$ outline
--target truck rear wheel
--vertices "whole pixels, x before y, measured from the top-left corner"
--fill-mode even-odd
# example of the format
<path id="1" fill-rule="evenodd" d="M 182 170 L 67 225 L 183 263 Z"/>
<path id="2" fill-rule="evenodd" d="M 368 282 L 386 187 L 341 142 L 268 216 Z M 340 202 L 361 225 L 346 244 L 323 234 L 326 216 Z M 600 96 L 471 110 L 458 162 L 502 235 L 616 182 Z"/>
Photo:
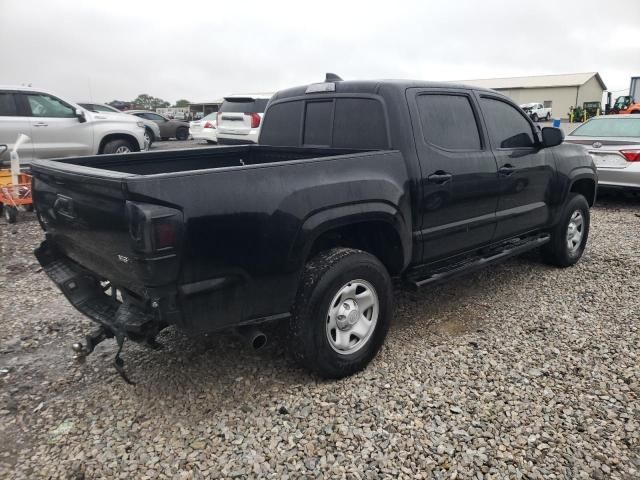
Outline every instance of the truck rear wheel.
<path id="1" fill-rule="evenodd" d="M 342 378 L 363 369 L 378 352 L 387 334 L 392 313 L 392 284 L 387 270 L 377 258 L 363 251 L 344 248 L 336 248 L 319 254 L 305 266 L 290 322 L 290 349 L 295 359 L 305 368 L 325 378 Z"/>
<path id="2" fill-rule="evenodd" d="M 586 199 L 583 195 L 576 193 L 571 193 L 560 221 L 551 233 L 551 237 L 550 242 L 543 246 L 542 251 L 546 262 L 552 265 L 563 267 L 567 267 L 576 264 L 581 257 L 585 249 L 588 237 L 590 222 L 590 212 L 588 203 Z"/>

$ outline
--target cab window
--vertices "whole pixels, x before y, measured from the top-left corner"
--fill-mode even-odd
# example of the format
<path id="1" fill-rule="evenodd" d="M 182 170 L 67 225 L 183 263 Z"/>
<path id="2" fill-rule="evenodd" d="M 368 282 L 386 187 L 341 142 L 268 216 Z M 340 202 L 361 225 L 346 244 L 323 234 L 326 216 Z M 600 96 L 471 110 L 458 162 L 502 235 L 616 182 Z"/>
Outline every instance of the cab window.
<path id="1" fill-rule="evenodd" d="M 17 116 L 17 109 L 15 100 L 15 96 L 13 93 L 5 92 L 0 92 L 0 116 Z"/>
<path id="2" fill-rule="evenodd" d="M 481 150 L 480 136 L 474 113 L 469 99 L 466 95 L 452 94 L 421 94 L 416 98 L 424 140 L 428 143 L 437 147 L 449 150 Z"/>
<path id="3" fill-rule="evenodd" d="M 47 94 L 31 93 L 24 94 L 27 99 L 28 104 L 31 111 L 31 116 L 37 117 L 60 118 L 72 118 L 76 116 L 73 108 L 59 99 Z"/>
<path id="4" fill-rule="evenodd" d="M 494 98 L 486 97 L 481 97 L 481 106 L 487 126 L 490 139 L 494 148 L 508 149 L 519 148 L 531 148 L 535 146 L 535 142 L 532 127 L 528 120 L 517 109 L 505 102 Z"/>

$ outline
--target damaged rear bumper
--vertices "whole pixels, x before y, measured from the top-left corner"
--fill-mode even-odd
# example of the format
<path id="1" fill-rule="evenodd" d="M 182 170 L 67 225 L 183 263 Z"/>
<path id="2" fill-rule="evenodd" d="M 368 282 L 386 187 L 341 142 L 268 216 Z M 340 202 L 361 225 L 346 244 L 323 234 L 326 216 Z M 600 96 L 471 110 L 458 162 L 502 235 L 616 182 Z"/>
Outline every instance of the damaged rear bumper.
<path id="1" fill-rule="evenodd" d="M 154 291 L 147 291 L 141 296 L 112 284 L 106 279 L 97 278 L 94 274 L 55 250 L 48 242 L 44 241 L 34 252 L 42 268 L 76 309 L 104 328 L 109 336 L 125 337 L 137 342 L 153 344 L 157 333 L 172 322 L 173 318 L 178 313 L 171 310 L 166 294 L 162 297 L 154 295 Z"/>

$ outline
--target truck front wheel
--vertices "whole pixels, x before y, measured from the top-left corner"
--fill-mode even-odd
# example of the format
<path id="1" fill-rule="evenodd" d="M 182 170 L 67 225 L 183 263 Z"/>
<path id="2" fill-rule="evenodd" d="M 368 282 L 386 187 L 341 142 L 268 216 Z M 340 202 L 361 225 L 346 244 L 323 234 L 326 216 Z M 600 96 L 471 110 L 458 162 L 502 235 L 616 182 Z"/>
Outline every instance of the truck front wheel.
<path id="1" fill-rule="evenodd" d="M 110 141 L 104 145 L 103 154 L 114 154 L 129 153 L 134 151 L 132 144 L 128 140 L 120 139 Z"/>
<path id="2" fill-rule="evenodd" d="M 590 220 L 590 212 L 588 203 L 585 197 L 578 193 L 571 193 L 563 212 L 561 220 L 552 231 L 550 241 L 542 247 L 543 254 L 547 263 L 561 267 L 566 267 L 571 266 L 578 262 L 582 255 L 586 246 L 589 232 Z"/>
<path id="3" fill-rule="evenodd" d="M 363 251 L 344 248 L 336 248 L 319 254 L 305 266 L 290 323 L 290 349 L 295 359 L 305 368 L 325 378 L 341 378 L 352 374 L 364 368 L 380 349 L 388 330 L 393 308 L 391 279 L 384 265 L 375 257 Z"/>

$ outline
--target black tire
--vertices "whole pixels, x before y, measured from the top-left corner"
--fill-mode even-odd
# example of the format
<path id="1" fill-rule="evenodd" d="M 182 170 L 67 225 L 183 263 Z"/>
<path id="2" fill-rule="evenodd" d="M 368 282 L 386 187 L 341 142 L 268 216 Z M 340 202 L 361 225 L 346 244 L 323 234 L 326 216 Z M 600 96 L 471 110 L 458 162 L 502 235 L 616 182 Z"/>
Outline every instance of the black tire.
<path id="1" fill-rule="evenodd" d="M 3 211 L 4 216 L 6 221 L 11 224 L 16 223 L 17 219 L 17 208 L 13 206 L 9 206 L 5 205 Z"/>
<path id="2" fill-rule="evenodd" d="M 304 269 L 289 325 L 289 347 L 293 356 L 299 364 L 308 370 L 326 378 L 340 378 L 348 376 L 364 368 L 378 352 L 387 334 L 393 310 L 392 284 L 387 270 L 377 258 L 363 251 L 344 248 L 337 248 L 321 253 L 307 263 Z M 363 342 L 359 348 L 351 353 L 338 353 L 329 342 L 330 329 L 328 325 L 330 304 L 341 290 L 350 286 L 358 280 L 365 280 L 373 289 L 378 301 L 378 312 L 377 321 L 365 338 L 359 340 L 348 332 L 348 342 Z M 336 305 L 344 300 L 338 299 Z M 354 289 L 353 297 L 358 293 Z M 335 336 L 339 332 L 335 327 Z M 359 313 L 367 314 L 368 310 Z M 345 298 L 343 305 L 347 303 Z"/>
<path id="3" fill-rule="evenodd" d="M 103 149 L 103 153 L 106 154 L 125 153 L 134 152 L 135 150 L 131 142 L 127 140 L 123 139 L 118 139 L 107 142 Z M 121 149 L 123 151 L 117 151 Z"/>
<path id="4" fill-rule="evenodd" d="M 590 212 L 588 203 L 585 197 L 578 193 L 570 193 L 568 201 L 566 205 L 560 221 L 552 231 L 550 241 L 542 249 L 543 256 L 546 262 L 552 265 L 560 267 L 568 267 L 576 264 L 583 254 L 588 238 L 590 223 Z M 567 236 L 572 218 L 577 211 L 582 215 L 581 239 L 574 250 L 569 248 L 569 242 Z"/>
<path id="5" fill-rule="evenodd" d="M 148 146 L 151 147 L 151 146 L 155 140 L 155 136 L 152 130 L 148 128 L 146 128 L 145 131 L 145 136 L 147 136 L 148 140 Z"/>
<path id="6" fill-rule="evenodd" d="M 539 119 L 538 115 L 534 113 L 532 116 L 532 120 L 535 122 L 538 122 L 539 120 Z"/>
<path id="7" fill-rule="evenodd" d="M 176 130 L 176 139 L 180 141 L 182 141 L 187 140 L 189 135 L 188 130 L 186 127 L 181 127 Z"/>

